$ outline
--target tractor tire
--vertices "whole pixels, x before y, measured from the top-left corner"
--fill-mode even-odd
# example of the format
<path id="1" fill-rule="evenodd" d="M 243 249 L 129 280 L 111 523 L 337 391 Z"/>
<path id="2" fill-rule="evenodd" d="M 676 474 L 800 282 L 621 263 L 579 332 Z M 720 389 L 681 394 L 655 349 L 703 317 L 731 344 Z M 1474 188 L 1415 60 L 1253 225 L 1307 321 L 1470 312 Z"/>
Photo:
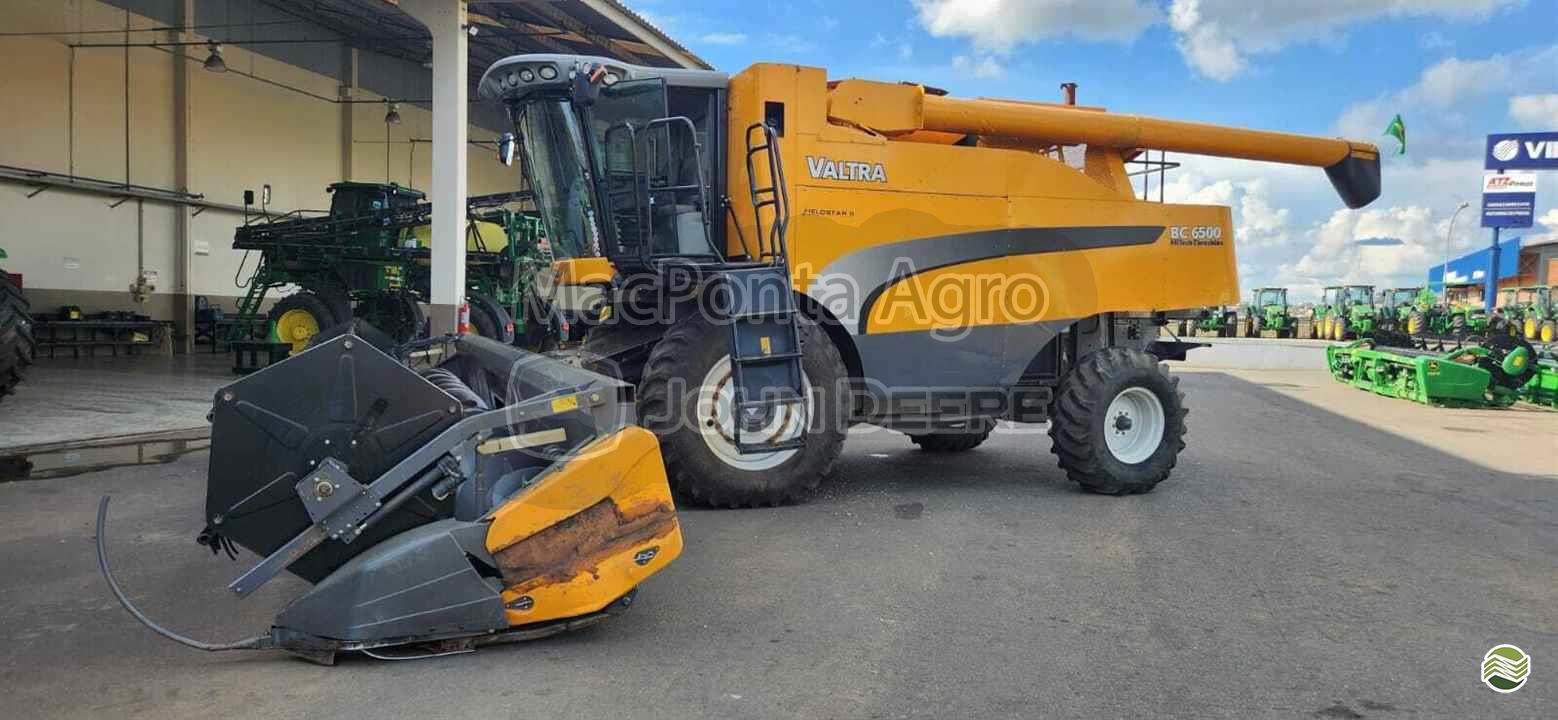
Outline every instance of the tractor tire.
<path id="1" fill-rule="evenodd" d="M 1558 342 L 1558 321 L 1550 320 L 1546 320 L 1542 324 L 1538 334 L 1538 340 L 1544 344 L 1548 344 Z"/>
<path id="2" fill-rule="evenodd" d="M 1451 317 L 1450 324 L 1449 323 L 1452 337 L 1458 340 L 1462 340 L 1466 338 L 1468 329 L 1466 316 L 1462 314 L 1458 314 Z"/>
<path id="3" fill-rule="evenodd" d="M 1420 337 L 1425 334 L 1426 326 L 1426 318 L 1423 312 L 1419 310 L 1414 310 L 1407 319 L 1406 332 L 1409 336 L 1416 337 Z"/>
<path id="4" fill-rule="evenodd" d="M 0 400 L 15 391 L 16 386 L 22 382 L 29 367 L 34 362 L 36 346 L 30 313 L 30 306 L 21 289 L 15 285 L 4 271 L 0 269 Z"/>
<path id="5" fill-rule="evenodd" d="M 979 420 L 964 424 L 964 427 L 947 431 L 908 435 L 910 440 L 923 451 L 935 453 L 949 453 L 969 451 L 979 446 L 989 437 L 995 426 L 995 422 L 991 420 Z"/>
<path id="6" fill-rule="evenodd" d="M 1250 337 L 1258 338 L 1262 337 L 1263 329 L 1264 331 L 1262 317 L 1252 315 L 1249 321 Z"/>
<path id="7" fill-rule="evenodd" d="M 496 340 L 505 344 L 513 344 L 515 337 L 514 323 L 508 311 L 492 297 L 477 293 L 470 293 L 467 298 L 469 309 L 470 329 L 474 335 Z"/>
<path id="8" fill-rule="evenodd" d="M 349 320 L 350 317 L 338 319 L 326 299 L 311 291 L 300 291 L 279 300 L 271 309 L 268 316 L 279 340 L 292 346 L 291 354 L 295 354 L 305 349 L 313 337 L 322 331 Z"/>
<path id="9" fill-rule="evenodd" d="M 1522 323 L 1522 336 L 1527 340 L 1536 340 L 1540 329 L 1540 323 L 1535 317 L 1526 317 Z"/>
<path id="10" fill-rule="evenodd" d="M 1334 321 L 1331 325 L 1332 331 L 1332 339 L 1338 341 L 1346 341 L 1348 331 L 1346 319 L 1341 317 L 1336 317 Z"/>
<path id="11" fill-rule="evenodd" d="M 1156 358 L 1144 352 L 1121 348 L 1107 348 L 1083 357 L 1062 380 L 1052 407 L 1050 430 L 1052 450 L 1068 477 L 1090 492 L 1119 495 L 1149 492 L 1170 475 L 1184 444 L 1186 410 L 1177 380 L 1160 369 Z"/>
<path id="12" fill-rule="evenodd" d="M 731 435 L 729 330 L 698 314 L 671 327 L 651 350 L 638 386 L 639 423 L 660 437 L 662 456 L 672 487 L 694 504 L 729 508 L 771 506 L 802 500 L 832 473 L 844 443 L 851 408 L 847 371 L 838 350 L 822 329 L 804 318 L 798 319 L 803 354 L 802 369 L 811 391 L 808 418 L 785 411 L 764 428 L 775 441 L 802 435 L 806 443 L 799 448 L 743 455 L 736 451 Z"/>
<path id="13" fill-rule="evenodd" d="M 390 337 L 397 343 L 403 343 L 423 337 L 426 333 L 427 321 L 426 315 L 415 297 L 409 293 L 400 293 L 380 295 L 364 300 L 362 316 L 370 324 Z"/>

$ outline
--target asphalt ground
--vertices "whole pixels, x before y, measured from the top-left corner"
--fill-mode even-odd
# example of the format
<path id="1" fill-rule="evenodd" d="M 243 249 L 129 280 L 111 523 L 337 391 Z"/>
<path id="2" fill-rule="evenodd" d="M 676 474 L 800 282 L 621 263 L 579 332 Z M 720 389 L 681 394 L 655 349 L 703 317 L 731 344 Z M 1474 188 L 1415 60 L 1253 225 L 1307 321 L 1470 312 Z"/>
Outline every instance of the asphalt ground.
<path id="1" fill-rule="evenodd" d="M 137 603 L 170 626 L 198 638 L 230 639 L 259 632 L 303 584 L 283 577 L 242 602 L 228 597 L 224 585 L 243 568 L 196 545 L 207 455 L 198 450 L 156 465 L 136 465 L 54 479 L 0 483 L 0 710 L 5 717 L 236 718 L 721 717 L 1323 717 L 1555 717 L 1558 708 L 1558 475 L 1498 470 L 1474 433 L 1451 453 L 1416 441 L 1410 431 L 1361 422 L 1356 407 L 1335 413 L 1283 382 L 1218 372 L 1183 374 L 1191 409 L 1189 444 L 1173 477 L 1153 494 L 1121 498 L 1084 495 L 1060 473 L 1041 433 L 1003 433 L 966 455 L 929 455 L 892 432 L 855 432 L 835 479 L 808 505 L 749 511 L 682 510 L 686 552 L 645 586 L 629 613 L 575 634 L 432 660 L 384 662 L 354 656 L 329 669 L 274 653 L 202 654 L 155 637 L 116 606 L 97 572 L 92 548 L 95 502 L 105 492 L 115 497 L 108 534 L 120 579 Z M 1498 643 L 1514 643 L 1532 656 L 1532 676 L 1519 692 L 1497 695 L 1479 682 L 1483 654 Z M 1549 415 L 1528 413 L 1534 452 L 1555 453 Z M 1352 405 L 1403 404 L 1353 391 Z M 1426 423 L 1444 423 L 1432 408 L 1417 408 Z"/>

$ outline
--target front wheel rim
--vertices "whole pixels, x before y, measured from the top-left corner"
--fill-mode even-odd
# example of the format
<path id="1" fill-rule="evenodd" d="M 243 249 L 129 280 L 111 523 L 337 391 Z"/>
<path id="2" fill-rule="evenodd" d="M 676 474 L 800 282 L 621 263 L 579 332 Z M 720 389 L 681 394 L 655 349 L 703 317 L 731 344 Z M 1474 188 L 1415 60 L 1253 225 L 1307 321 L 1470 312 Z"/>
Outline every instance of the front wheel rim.
<path id="1" fill-rule="evenodd" d="M 1119 392 L 1110 403 L 1104 419 L 1104 430 L 1107 446 L 1112 456 L 1121 463 L 1132 465 L 1144 462 L 1155 454 L 1162 442 L 1166 427 L 1166 416 L 1162 403 L 1155 393 L 1143 387 L 1131 387 Z"/>
<path id="2" fill-rule="evenodd" d="M 706 445 L 720 461 L 729 466 L 743 471 L 763 471 L 779 466 L 796 455 L 800 450 L 792 449 L 761 453 L 742 454 L 735 445 L 734 381 L 730 356 L 723 357 L 710 368 L 698 390 L 695 413 L 698 431 Z M 782 405 L 760 430 L 742 432 L 743 438 L 746 442 L 775 443 L 793 440 L 802 436 L 807 429 L 811 413 L 815 411 L 813 393 L 808 379 L 803 370 L 802 382 L 806 394 L 798 412 L 795 405 Z"/>

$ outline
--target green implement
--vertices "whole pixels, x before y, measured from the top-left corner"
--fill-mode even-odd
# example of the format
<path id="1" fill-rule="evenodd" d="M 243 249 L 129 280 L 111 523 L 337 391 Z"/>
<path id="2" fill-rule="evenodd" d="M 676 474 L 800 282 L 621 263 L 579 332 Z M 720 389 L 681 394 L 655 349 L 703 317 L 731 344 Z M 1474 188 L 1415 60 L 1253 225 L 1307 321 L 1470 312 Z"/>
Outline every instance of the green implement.
<path id="1" fill-rule="evenodd" d="M 1507 407 L 1520 399 L 1523 389 L 1537 374 L 1535 351 L 1525 341 L 1505 335 L 1492 337 L 1483 346 L 1464 346 L 1445 352 L 1381 346 L 1369 339 L 1327 348 L 1328 367 L 1335 380 L 1378 394 L 1438 406 L 1461 407 Z"/>

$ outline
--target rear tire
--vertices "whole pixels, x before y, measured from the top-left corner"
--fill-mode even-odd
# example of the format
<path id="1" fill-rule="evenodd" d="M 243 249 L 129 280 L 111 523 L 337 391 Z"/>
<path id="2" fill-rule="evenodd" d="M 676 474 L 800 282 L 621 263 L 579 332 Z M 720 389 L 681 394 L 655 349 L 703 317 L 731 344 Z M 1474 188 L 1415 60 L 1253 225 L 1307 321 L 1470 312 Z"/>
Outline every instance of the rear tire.
<path id="1" fill-rule="evenodd" d="M 1062 380 L 1054 403 L 1049 431 L 1053 449 L 1068 477 L 1090 492 L 1117 495 L 1149 492 L 1170 475 L 1184 444 L 1186 408 L 1176 379 L 1160 370 L 1156 358 L 1144 352 L 1110 347 L 1084 357 Z"/>
<path id="2" fill-rule="evenodd" d="M 513 320 L 508 312 L 492 297 L 477 293 L 470 293 L 467 298 L 470 314 L 470 325 L 477 335 L 507 344 L 513 344 L 515 336 Z"/>
<path id="3" fill-rule="evenodd" d="M 1453 315 L 1450 321 L 1450 328 L 1452 336 L 1457 340 L 1462 340 L 1466 338 L 1468 330 L 1467 317 L 1463 314 Z"/>
<path id="4" fill-rule="evenodd" d="M 1346 320 L 1341 317 L 1336 317 L 1334 323 L 1332 323 L 1332 339 L 1339 341 L 1346 341 L 1348 330 Z"/>
<path id="5" fill-rule="evenodd" d="M 850 408 L 846 370 L 838 350 L 823 330 L 805 318 L 797 319 L 803 348 L 802 369 L 811 389 L 810 418 L 777 418 L 778 431 L 788 438 L 791 431 L 804 432 L 805 445 L 799 449 L 741 455 L 735 454 L 726 437 L 720 402 L 728 378 L 729 346 L 728 329 L 698 315 L 672 326 L 650 352 L 638 389 L 639 422 L 660 437 L 662 455 L 672 487 L 695 504 L 732 508 L 776 505 L 802 499 L 832 472 L 843 445 Z M 722 378 L 715 387 L 705 387 L 705 380 L 716 375 Z M 798 429 L 790 422 L 804 422 Z"/>
<path id="6" fill-rule="evenodd" d="M 1423 312 L 1415 310 L 1409 316 L 1407 322 L 1407 335 L 1415 337 L 1419 337 L 1425 334 L 1426 324 L 1426 318 Z"/>
<path id="7" fill-rule="evenodd" d="M 995 426 L 995 422 L 990 420 L 978 420 L 967 423 L 963 428 L 947 431 L 908 435 L 910 440 L 923 451 L 935 453 L 952 453 L 969 451 L 979 446 L 989 437 Z"/>
<path id="8" fill-rule="evenodd" d="M 279 340 L 292 346 L 291 354 L 295 354 L 305 349 L 315 335 L 351 318 L 338 318 L 326 299 L 311 291 L 300 291 L 279 300 L 271 309 L 268 316 Z"/>
<path id="9" fill-rule="evenodd" d="M 1552 343 L 1558 340 L 1558 323 L 1553 320 L 1547 320 L 1542 325 L 1538 335 L 1540 342 L 1545 343 Z"/>
<path id="10" fill-rule="evenodd" d="M 426 328 L 426 315 L 415 297 L 409 293 L 403 292 L 376 296 L 363 301 L 363 316 L 370 324 L 392 338 L 397 343 L 404 343 L 423 336 Z"/>
<path id="11" fill-rule="evenodd" d="M 0 269 L 0 400 L 14 392 L 15 387 L 22 382 L 28 367 L 34 363 L 36 347 L 30 314 L 30 306 L 21 289 L 15 285 L 4 271 Z"/>

